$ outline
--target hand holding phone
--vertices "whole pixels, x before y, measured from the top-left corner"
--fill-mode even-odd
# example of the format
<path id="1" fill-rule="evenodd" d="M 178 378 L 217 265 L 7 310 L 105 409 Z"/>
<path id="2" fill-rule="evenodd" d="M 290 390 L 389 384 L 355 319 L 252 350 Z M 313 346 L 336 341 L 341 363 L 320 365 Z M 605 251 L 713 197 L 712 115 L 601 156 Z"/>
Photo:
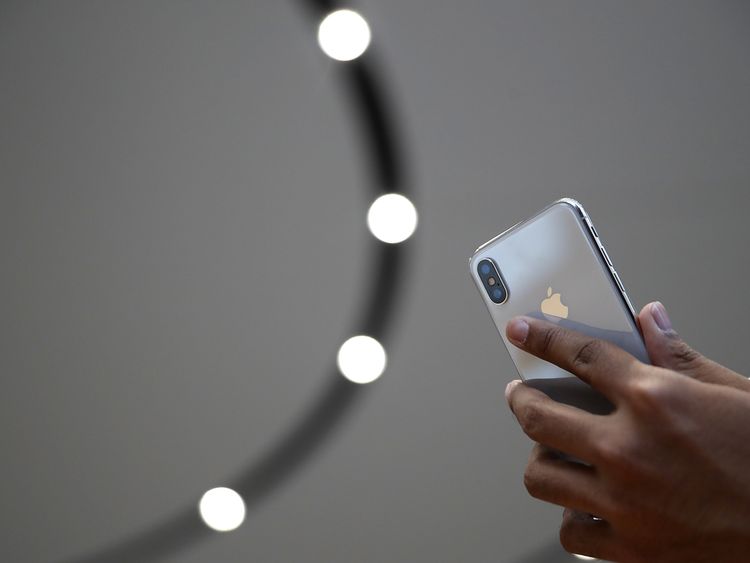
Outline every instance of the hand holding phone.
<path id="1" fill-rule="evenodd" d="M 524 473 L 524 485 L 532 497 L 565 507 L 559 537 L 566 551 L 610 561 L 635 562 L 746 562 L 750 551 L 750 478 L 746 469 L 750 453 L 750 382 L 744 377 L 700 355 L 679 338 L 660 303 L 650 303 L 637 317 L 653 365 L 642 363 L 619 347 L 532 317 L 513 318 L 508 324 L 507 337 L 517 348 L 572 373 L 608 397 L 617 409 L 606 417 L 561 404 L 517 380 L 507 386 L 506 398 L 522 430 L 536 443 Z"/>
<path id="2" fill-rule="evenodd" d="M 536 498 L 566 507 L 560 530 L 561 544 L 570 552 L 613 561 L 700 561 L 745 562 L 750 551 L 750 481 L 746 467 L 750 452 L 750 383 L 746 378 L 700 355 L 679 338 L 660 302 L 647 305 L 635 320 L 628 298 L 588 216 L 577 203 L 563 199 L 481 247 L 471 261 L 471 273 L 525 383 L 511 382 L 505 391 L 508 402 L 524 432 L 536 443 L 524 474 L 525 488 Z M 573 397 L 566 391 L 568 401 L 553 400 L 544 393 L 561 382 L 573 389 L 579 380 L 586 397 Z M 616 409 L 605 416 L 565 405 L 589 407 L 596 388 Z M 568 330 L 563 323 L 574 323 L 576 330 Z"/>

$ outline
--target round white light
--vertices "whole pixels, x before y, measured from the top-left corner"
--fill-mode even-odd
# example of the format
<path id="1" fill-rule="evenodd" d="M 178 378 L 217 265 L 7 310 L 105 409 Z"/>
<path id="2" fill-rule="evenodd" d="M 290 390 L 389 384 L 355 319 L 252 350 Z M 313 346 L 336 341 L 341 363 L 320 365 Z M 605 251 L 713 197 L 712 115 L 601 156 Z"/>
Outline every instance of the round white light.
<path id="1" fill-rule="evenodd" d="M 199 505 L 199 511 L 202 518 L 207 526 L 219 532 L 225 532 L 234 530 L 242 524 L 245 518 L 246 511 L 244 502 L 241 496 L 235 491 L 229 488 L 223 487 L 218 487 L 210 490 L 205 493 L 200 500 Z"/>
<path id="2" fill-rule="evenodd" d="M 318 41 L 321 48 L 329 57 L 341 61 L 350 61 L 362 55 L 369 46 L 371 38 L 371 32 L 367 21 L 358 13 L 352 10 L 342 9 L 333 12 L 324 18 L 318 29 Z"/>
<path id="3" fill-rule="evenodd" d="M 596 560 L 596 558 L 588 556 L 577 554 L 571 554 L 576 558 L 577 558 L 581 560 L 592 561 Z"/>
<path id="4" fill-rule="evenodd" d="M 363 335 L 359 335 L 350 338 L 340 346 L 337 358 L 337 363 L 340 371 L 346 378 L 355 383 L 364 384 L 374 381 L 384 372 L 386 365 L 386 354 L 382 345 L 374 338 Z"/>
<path id="5" fill-rule="evenodd" d="M 368 212 L 367 219 L 368 226 L 373 235 L 380 240 L 387 243 L 399 243 L 409 238 L 416 230 L 418 218 L 416 209 L 410 200 L 399 194 L 391 193 L 378 197 L 372 204 Z"/>

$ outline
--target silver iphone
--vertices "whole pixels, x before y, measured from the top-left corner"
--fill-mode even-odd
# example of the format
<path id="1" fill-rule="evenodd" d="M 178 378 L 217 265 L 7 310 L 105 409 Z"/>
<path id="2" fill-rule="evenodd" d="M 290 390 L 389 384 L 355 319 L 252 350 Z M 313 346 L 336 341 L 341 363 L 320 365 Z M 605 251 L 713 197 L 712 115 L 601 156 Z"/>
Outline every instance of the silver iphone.
<path id="1" fill-rule="evenodd" d="M 506 323 L 515 316 L 525 315 L 544 319 L 597 338 L 607 340 L 626 350 L 641 361 L 648 362 L 648 356 L 636 323 L 634 310 L 593 224 L 582 206 L 575 200 L 566 198 L 553 203 L 529 219 L 520 223 L 481 246 L 470 259 L 470 274 L 480 293 L 521 377 L 528 385 L 538 388 L 556 400 L 599 414 L 606 414 L 614 408 L 605 398 L 567 371 L 524 352 L 509 342 L 505 335 Z"/>

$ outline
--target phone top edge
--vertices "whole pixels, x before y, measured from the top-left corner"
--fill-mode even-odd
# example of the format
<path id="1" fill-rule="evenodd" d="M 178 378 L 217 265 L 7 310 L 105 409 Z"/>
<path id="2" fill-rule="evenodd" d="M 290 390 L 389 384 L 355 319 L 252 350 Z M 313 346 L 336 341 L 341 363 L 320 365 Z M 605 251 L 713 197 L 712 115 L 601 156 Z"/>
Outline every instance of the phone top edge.
<path id="1" fill-rule="evenodd" d="M 521 220 L 484 243 L 477 247 L 472 255 L 469 259 L 469 265 L 470 269 L 477 254 L 498 240 L 504 237 L 513 231 L 533 221 L 553 207 L 557 205 L 563 204 L 568 206 L 577 211 L 580 216 L 587 219 L 588 217 L 583 207 L 578 201 L 573 198 L 568 197 L 564 197 L 552 202 L 527 219 Z"/>
<path id="2" fill-rule="evenodd" d="M 504 236 L 508 233 L 521 225 L 527 221 L 525 220 L 516 223 L 484 243 L 477 247 L 472 255 L 469 259 L 470 264 L 478 253 L 491 244 Z"/>

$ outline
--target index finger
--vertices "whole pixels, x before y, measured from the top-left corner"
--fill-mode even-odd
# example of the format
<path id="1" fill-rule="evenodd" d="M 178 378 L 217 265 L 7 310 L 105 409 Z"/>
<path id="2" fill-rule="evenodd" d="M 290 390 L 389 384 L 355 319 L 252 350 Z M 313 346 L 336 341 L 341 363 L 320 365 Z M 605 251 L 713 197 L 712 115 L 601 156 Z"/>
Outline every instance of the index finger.
<path id="1" fill-rule="evenodd" d="M 506 325 L 506 335 L 514 345 L 531 354 L 558 366 L 576 376 L 602 393 L 614 402 L 626 382 L 634 376 L 634 368 L 638 363 L 637 359 L 622 349 L 609 342 L 591 337 L 575 331 L 569 330 L 549 322 L 527 317 L 516 317 Z"/>

